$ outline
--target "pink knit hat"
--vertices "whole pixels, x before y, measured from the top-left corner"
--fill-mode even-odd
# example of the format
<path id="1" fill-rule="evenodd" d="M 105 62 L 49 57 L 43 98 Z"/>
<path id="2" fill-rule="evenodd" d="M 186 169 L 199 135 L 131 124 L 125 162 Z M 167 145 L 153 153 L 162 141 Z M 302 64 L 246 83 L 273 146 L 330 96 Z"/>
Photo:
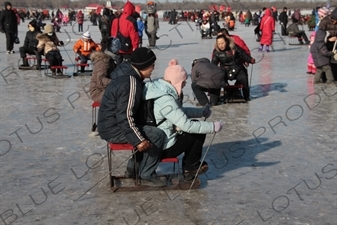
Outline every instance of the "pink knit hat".
<path id="1" fill-rule="evenodd" d="M 319 9 L 318 12 L 319 16 L 324 16 L 329 15 L 330 12 L 329 9 L 325 8 L 327 7 L 323 7 Z"/>
<path id="2" fill-rule="evenodd" d="M 180 65 L 178 65 L 178 61 L 175 59 L 171 59 L 169 62 L 168 67 L 165 71 L 164 78 L 166 81 L 170 81 L 177 91 L 178 95 L 180 95 L 182 91 L 182 83 L 186 81 L 187 79 L 187 73 L 185 69 Z"/>

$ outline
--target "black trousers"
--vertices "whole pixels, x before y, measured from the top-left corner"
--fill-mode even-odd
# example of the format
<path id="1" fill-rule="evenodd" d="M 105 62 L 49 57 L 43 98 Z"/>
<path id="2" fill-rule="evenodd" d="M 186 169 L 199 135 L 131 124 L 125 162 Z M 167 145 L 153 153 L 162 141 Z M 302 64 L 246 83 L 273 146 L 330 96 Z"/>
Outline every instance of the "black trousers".
<path id="1" fill-rule="evenodd" d="M 15 34 L 13 33 L 6 32 L 6 45 L 7 51 L 12 51 L 14 47 Z"/>
<path id="2" fill-rule="evenodd" d="M 61 66 L 62 64 L 62 58 L 59 52 L 57 51 L 49 51 L 46 55 L 46 57 L 50 64 L 50 66 Z"/>
<path id="3" fill-rule="evenodd" d="M 288 35 L 287 32 L 287 28 L 286 30 L 287 26 L 287 23 L 283 23 L 285 24 L 281 25 L 281 35 L 283 36 L 287 36 Z"/>
<path id="4" fill-rule="evenodd" d="M 41 56 L 35 52 L 34 47 L 25 47 L 23 46 L 19 48 L 20 56 L 21 58 L 25 58 L 26 56 L 26 54 L 33 55 L 39 55 L 40 59 L 41 57 Z M 35 57 L 38 59 L 38 56 Z"/>
<path id="5" fill-rule="evenodd" d="M 205 105 L 209 103 L 209 104 L 213 105 L 217 105 L 219 101 L 219 98 L 221 89 L 219 89 L 205 88 L 198 85 L 194 82 L 191 85 L 192 91 L 193 89 L 194 94 L 198 101 L 200 105 Z M 204 92 L 208 92 L 210 96 L 210 103 L 207 96 Z"/>
<path id="6" fill-rule="evenodd" d="M 236 83 L 234 84 L 239 84 L 243 85 L 243 86 L 242 90 L 244 99 L 248 100 L 250 96 L 250 92 L 248 80 L 248 76 L 246 72 L 244 71 L 246 70 L 241 69 L 237 75 L 236 76 Z"/>
<path id="7" fill-rule="evenodd" d="M 78 32 L 83 32 L 83 24 L 78 24 Z"/>
<path id="8" fill-rule="evenodd" d="M 162 154 L 162 158 L 176 157 L 183 153 L 184 153 L 183 161 L 182 166 L 183 164 L 183 170 L 193 170 L 198 169 L 199 165 L 200 165 L 200 161 L 202 154 L 203 145 L 206 137 L 206 134 L 195 134 L 183 133 L 179 135 L 178 134 L 176 141 L 176 143 L 171 147 L 165 150 L 163 150 Z"/>

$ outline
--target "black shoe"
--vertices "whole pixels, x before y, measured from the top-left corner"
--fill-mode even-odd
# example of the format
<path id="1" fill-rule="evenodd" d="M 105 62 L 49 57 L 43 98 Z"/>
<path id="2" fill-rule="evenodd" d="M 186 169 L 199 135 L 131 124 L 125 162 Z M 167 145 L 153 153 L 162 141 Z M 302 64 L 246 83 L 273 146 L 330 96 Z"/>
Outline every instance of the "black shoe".
<path id="1" fill-rule="evenodd" d="M 184 177 L 186 181 L 193 180 L 197 172 L 198 168 L 197 168 L 193 170 L 184 170 Z M 203 174 L 207 172 L 208 170 L 208 165 L 206 161 L 203 161 L 202 166 L 201 166 L 199 171 L 198 174 Z"/>

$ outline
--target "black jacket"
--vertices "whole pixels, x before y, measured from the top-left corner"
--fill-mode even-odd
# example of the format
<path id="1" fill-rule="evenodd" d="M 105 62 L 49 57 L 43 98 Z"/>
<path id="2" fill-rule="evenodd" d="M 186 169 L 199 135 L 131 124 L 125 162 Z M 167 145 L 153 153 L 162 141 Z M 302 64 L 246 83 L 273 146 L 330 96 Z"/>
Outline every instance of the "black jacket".
<path id="1" fill-rule="evenodd" d="M 327 35 L 327 32 L 324 31 L 319 29 L 316 33 L 314 43 L 311 45 L 310 50 L 311 53 L 313 58 L 314 63 L 316 67 L 321 67 L 325 65 L 329 65 L 330 63 L 330 57 L 334 55 L 333 54 L 330 50 L 329 52 L 325 44 L 325 39 Z"/>
<path id="2" fill-rule="evenodd" d="M 220 64 L 220 68 L 225 71 L 229 69 L 231 69 L 234 64 L 238 67 L 242 69 L 244 69 L 242 62 L 245 62 L 250 63 L 252 57 L 247 54 L 243 49 L 236 45 L 232 48 L 228 47 L 223 51 L 215 49 L 213 51 L 212 63 L 216 65 Z M 233 53 L 234 50 L 234 55 Z"/>
<path id="3" fill-rule="evenodd" d="M 12 5 L 8 2 L 5 2 L 5 10 L 2 11 L 0 18 L 0 30 L 8 33 L 12 33 L 17 34 L 18 30 L 17 18 L 15 12 L 11 9 L 12 10 L 7 10 L 7 5 Z"/>
<path id="4" fill-rule="evenodd" d="M 192 82 L 204 88 L 217 89 L 221 89 L 224 85 L 225 87 L 225 75 L 224 73 L 218 66 L 211 63 L 209 59 L 205 58 L 199 58 L 201 59 L 197 59 L 194 61 L 194 65 L 192 68 L 191 76 Z"/>
<path id="5" fill-rule="evenodd" d="M 102 99 L 98 114 L 98 131 L 101 138 L 107 141 L 114 138 L 124 135 L 129 142 L 135 147 L 145 139 L 140 132 L 135 123 L 134 118 L 141 102 L 144 83 L 137 71 L 133 68 L 129 62 L 124 61 L 112 72 L 110 76 L 112 80 L 106 89 Z"/>
<path id="6" fill-rule="evenodd" d="M 288 16 L 286 11 L 282 11 L 279 16 L 279 21 L 285 25 L 283 26 L 286 26 L 288 22 Z"/>
<path id="7" fill-rule="evenodd" d="M 31 32 L 33 31 L 27 31 L 23 46 L 26 47 L 30 47 L 34 48 L 37 47 L 38 43 L 38 40 L 36 39 L 36 35 L 40 33 L 43 33 L 39 30 L 34 30 L 36 31 Z"/>

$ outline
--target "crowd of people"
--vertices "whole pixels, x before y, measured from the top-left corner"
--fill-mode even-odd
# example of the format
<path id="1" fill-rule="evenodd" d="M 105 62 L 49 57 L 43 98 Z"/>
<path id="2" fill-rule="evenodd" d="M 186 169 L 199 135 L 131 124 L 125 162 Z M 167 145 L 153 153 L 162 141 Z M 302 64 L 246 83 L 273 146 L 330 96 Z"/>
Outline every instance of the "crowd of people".
<path id="1" fill-rule="evenodd" d="M 207 162 L 201 162 L 202 147 L 207 134 L 220 132 L 223 126 L 222 121 L 208 122 L 199 120 L 195 118 L 208 118 L 211 114 L 210 106 L 215 106 L 219 104 L 220 90 L 233 80 L 242 86 L 243 97 L 246 102 L 250 101 L 247 66 L 256 62 L 246 44 L 239 36 L 229 34 L 228 29 L 217 26 L 205 29 L 201 26 L 202 35 L 209 37 L 215 34 L 214 48 L 210 59 L 204 57 L 193 59 L 191 78 L 192 82 L 191 87 L 201 108 L 185 108 L 182 103 L 183 91 L 188 77 L 185 68 L 179 64 L 177 59 L 171 59 L 161 79 L 145 83 L 144 80 L 150 78 L 157 58 L 151 47 L 155 47 L 157 38 L 156 33 L 159 26 L 154 3 L 150 2 L 148 6 L 148 16 L 144 22 L 132 3 L 128 1 L 125 5 L 122 15 L 116 15 L 109 9 L 103 9 L 103 15 L 97 20 L 102 39 L 99 45 L 91 37 L 90 31 L 83 32 L 83 14 L 80 10 L 76 15 L 82 37 L 73 45 L 73 50 L 77 55 L 82 64 L 92 61 L 94 65 L 90 85 L 90 96 L 93 101 L 100 103 L 98 118 L 98 133 L 104 141 L 116 143 L 131 143 L 141 154 L 139 172 L 143 184 L 151 186 L 160 186 L 164 185 L 156 175 L 156 169 L 161 159 L 167 157 L 175 157 L 184 153 L 183 166 L 184 181 L 188 182 L 195 178 L 196 171 L 200 166 L 200 173 L 205 173 L 208 169 Z M 315 12 L 318 16 L 315 31 L 308 40 L 304 31 L 298 31 L 296 27 L 299 20 L 297 11 L 291 16 L 292 24 L 288 25 L 287 7 L 286 6 L 278 17 L 282 35 L 292 34 L 310 45 L 310 73 L 315 73 L 315 84 L 326 81 L 327 85 L 334 83 L 332 58 L 336 58 L 337 16 L 337 8 L 331 12 L 327 9 L 317 8 Z M 20 49 L 20 56 L 23 62 L 21 66 L 28 67 L 27 55 L 36 55 L 37 61 L 37 69 L 41 69 L 41 58 L 43 54 L 52 67 L 62 65 L 62 58 L 59 47 L 65 45 L 56 35 L 57 27 L 52 24 L 45 24 L 42 32 L 36 19 L 29 22 L 24 44 Z M 258 26 L 260 46 L 259 50 L 268 52 L 275 33 L 275 9 L 265 7 L 262 12 Z M 14 53 L 13 45 L 17 32 L 18 23 L 10 2 L 5 2 L 6 10 L 1 13 L 0 20 L 0 31 L 6 34 L 8 54 Z M 141 101 L 153 100 L 154 106 L 153 110 L 158 127 L 142 124 L 137 116 L 141 106 Z M 203 14 L 203 19 L 216 25 L 219 20 L 216 12 Z M 130 177 L 135 177 L 133 168 L 136 163 L 132 157 L 127 164 L 126 175 Z M 149 36 L 149 48 L 142 47 L 142 40 L 143 30 Z M 60 69 L 51 69 L 52 76 L 63 75 Z M 57 12 L 54 18 L 63 18 L 62 12 Z M 250 14 L 247 18 L 247 23 L 254 17 Z M 80 72 L 85 72 L 82 66 Z M 205 93 L 209 93 L 209 99 Z"/>

